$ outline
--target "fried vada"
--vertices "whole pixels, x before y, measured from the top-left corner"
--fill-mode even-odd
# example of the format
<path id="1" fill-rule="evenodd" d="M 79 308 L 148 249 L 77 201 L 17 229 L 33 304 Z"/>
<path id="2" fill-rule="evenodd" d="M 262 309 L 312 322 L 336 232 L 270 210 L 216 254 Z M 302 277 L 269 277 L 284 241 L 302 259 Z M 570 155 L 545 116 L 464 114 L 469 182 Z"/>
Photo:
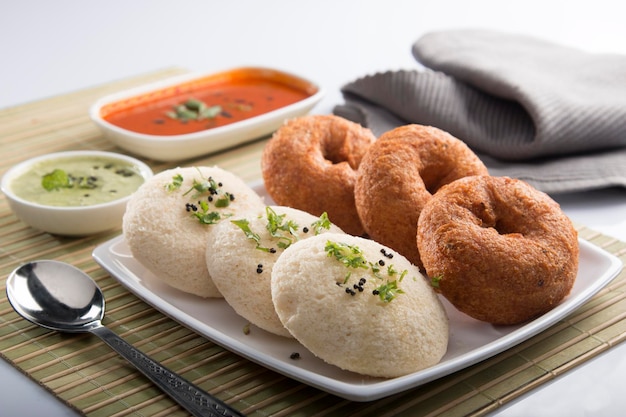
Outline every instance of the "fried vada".
<path id="1" fill-rule="evenodd" d="M 419 219 L 416 240 L 426 272 L 439 292 L 461 311 L 478 320 L 500 325 L 516 324 L 530 320 L 554 308 L 569 294 L 577 276 L 579 248 L 576 229 L 555 201 L 523 181 L 505 177 L 473 176 L 457 180 L 441 188 L 425 206 Z"/>

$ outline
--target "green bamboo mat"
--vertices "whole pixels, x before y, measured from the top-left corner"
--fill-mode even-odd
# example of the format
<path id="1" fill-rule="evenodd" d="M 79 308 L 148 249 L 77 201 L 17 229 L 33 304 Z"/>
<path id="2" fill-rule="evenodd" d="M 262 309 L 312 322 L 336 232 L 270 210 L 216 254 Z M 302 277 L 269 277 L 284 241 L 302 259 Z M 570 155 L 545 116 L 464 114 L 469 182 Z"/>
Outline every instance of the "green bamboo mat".
<path id="1" fill-rule="evenodd" d="M 84 238 L 62 238 L 33 230 L 15 218 L 2 195 L 0 204 L 0 355 L 71 407 L 88 416 L 183 416 L 187 414 L 94 336 L 62 334 L 41 329 L 20 318 L 11 308 L 6 298 L 6 277 L 18 264 L 34 259 L 55 259 L 71 263 L 90 274 L 104 290 L 107 303 L 105 325 L 137 347 L 188 379 L 250 416 L 380 416 L 483 415 L 558 376 L 626 339 L 626 275 L 624 271 L 607 287 L 573 314 L 542 333 L 503 353 L 463 370 L 417 388 L 373 402 L 356 403 L 328 394 L 266 369 L 218 346 L 173 321 L 132 295 L 96 264 L 90 255 L 95 247 L 119 234 L 119 230 Z M 0 111 L 0 176 L 15 163 L 32 156 L 55 151 L 82 149 L 94 149 L 124 152 L 105 140 L 89 119 L 87 109 L 96 99 L 108 93 L 184 72 L 174 68 L 111 83 L 57 97 L 6 109 Z M 265 142 L 260 140 L 221 153 L 175 165 L 219 165 L 248 181 L 260 178 L 259 158 Z M 583 227 L 579 227 L 580 236 L 616 255 L 626 262 L 626 244 Z M 157 172 L 173 164 L 146 161 Z"/>

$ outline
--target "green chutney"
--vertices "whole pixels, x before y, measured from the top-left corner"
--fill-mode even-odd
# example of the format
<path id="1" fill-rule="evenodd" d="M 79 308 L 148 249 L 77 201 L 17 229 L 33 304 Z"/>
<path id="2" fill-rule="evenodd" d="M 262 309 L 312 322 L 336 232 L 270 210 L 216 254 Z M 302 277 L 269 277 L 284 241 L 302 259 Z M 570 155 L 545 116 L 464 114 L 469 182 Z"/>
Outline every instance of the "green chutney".
<path id="1" fill-rule="evenodd" d="M 145 180 L 138 167 L 131 163 L 118 159 L 86 155 L 41 161 L 13 180 L 10 186 L 13 192 L 19 197 L 25 200 L 42 205 L 66 207 L 87 206 L 109 202 L 129 195 L 136 191 Z"/>

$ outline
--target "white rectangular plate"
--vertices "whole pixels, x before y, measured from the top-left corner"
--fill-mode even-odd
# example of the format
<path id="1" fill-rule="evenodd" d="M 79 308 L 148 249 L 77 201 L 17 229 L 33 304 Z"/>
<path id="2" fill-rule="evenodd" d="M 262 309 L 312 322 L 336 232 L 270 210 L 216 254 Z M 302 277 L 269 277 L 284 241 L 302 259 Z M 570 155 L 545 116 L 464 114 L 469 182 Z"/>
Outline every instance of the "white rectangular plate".
<path id="1" fill-rule="evenodd" d="M 532 322 L 515 326 L 495 326 L 474 320 L 459 312 L 444 300 L 444 304 L 450 319 L 450 336 L 448 350 L 441 362 L 433 367 L 404 376 L 391 379 L 372 378 L 341 370 L 315 357 L 295 340 L 273 335 L 255 327 L 246 335 L 243 328 L 249 323 L 237 314 L 223 299 L 205 299 L 173 289 L 160 281 L 133 258 L 121 235 L 97 247 L 93 253 L 94 259 L 123 285 L 150 305 L 201 335 L 231 351 L 287 376 L 325 391 L 353 401 L 370 401 L 412 388 L 462 369 L 512 347 L 551 326 L 579 307 L 613 279 L 623 267 L 618 258 L 584 240 L 580 240 L 580 256 L 578 276 L 570 296 L 554 309 Z M 289 358 L 294 351 L 300 353 L 300 360 Z"/>

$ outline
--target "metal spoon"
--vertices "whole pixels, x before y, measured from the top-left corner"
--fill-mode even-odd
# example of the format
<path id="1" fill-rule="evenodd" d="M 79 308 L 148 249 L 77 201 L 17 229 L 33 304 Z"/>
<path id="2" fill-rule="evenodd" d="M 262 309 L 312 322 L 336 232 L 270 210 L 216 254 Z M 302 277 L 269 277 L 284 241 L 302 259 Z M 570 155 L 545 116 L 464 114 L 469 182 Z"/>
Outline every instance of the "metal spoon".
<path id="1" fill-rule="evenodd" d="M 6 280 L 7 297 L 16 312 L 31 322 L 52 330 L 74 333 L 79 332 L 90 332 L 96 335 L 150 379 L 155 384 L 194 416 L 244 416 L 242 414 L 142 353 L 101 324 L 105 309 L 104 297 L 99 287 L 87 274 L 69 264 L 51 260 L 41 260 L 24 264 L 13 271 Z"/>

